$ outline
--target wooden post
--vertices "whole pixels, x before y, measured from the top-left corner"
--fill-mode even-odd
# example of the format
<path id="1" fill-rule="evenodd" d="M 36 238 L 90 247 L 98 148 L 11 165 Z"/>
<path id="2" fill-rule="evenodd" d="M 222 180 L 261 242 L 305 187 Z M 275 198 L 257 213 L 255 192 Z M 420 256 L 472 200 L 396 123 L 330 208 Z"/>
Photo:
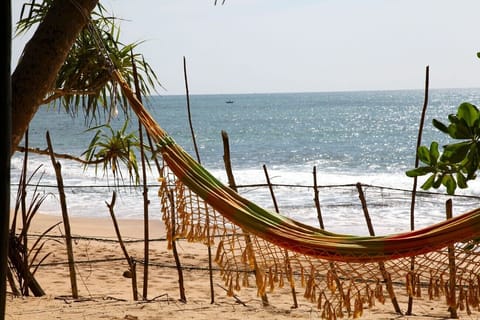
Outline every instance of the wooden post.
<path id="1" fill-rule="evenodd" d="M 109 208 L 109 211 L 120 246 L 129 266 L 131 275 L 133 299 L 136 301 L 138 300 L 137 279 L 136 276 L 136 264 L 134 260 L 128 253 L 122 238 L 116 218 L 114 212 L 114 207 L 116 199 L 116 192 L 114 191 L 112 195 L 112 199 L 110 204 L 106 202 L 107 207 Z"/>
<path id="2" fill-rule="evenodd" d="M 448 299 L 449 303 L 450 318 L 458 318 L 457 310 L 456 291 L 456 271 L 455 252 L 455 248 L 453 244 L 448 246 L 449 273 L 450 277 L 449 282 L 449 295 Z M 452 200 L 448 199 L 446 202 L 446 218 L 451 219 L 453 215 Z"/>
<path id="3" fill-rule="evenodd" d="M 171 205 L 171 233 L 172 249 L 177 269 L 180 295 L 180 301 L 186 303 L 187 299 L 185 294 L 184 283 L 183 273 L 180 260 L 178 254 L 176 246 L 176 220 L 175 216 L 176 214 L 175 209 L 175 205 L 173 191 L 169 192 L 169 197 Z"/>
<path id="4" fill-rule="evenodd" d="M 228 179 L 229 187 L 238 192 L 232 169 L 230 157 L 230 153 L 229 140 L 227 132 L 222 130 L 221 132 L 224 150 L 224 163 Z M 256 279 L 256 283 L 263 281 L 263 279 L 259 279 L 261 276 L 258 271 L 258 267 L 253 247 L 252 241 L 250 235 L 247 231 L 243 230 L 244 234 L 247 251 L 253 262 L 254 266 L 254 274 Z M 269 305 L 268 297 L 266 293 L 263 293 L 261 296 L 262 304 L 264 307 Z"/>
<path id="5" fill-rule="evenodd" d="M 399 314 L 403 314 L 398 303 L 393 287 L 390 275 L 387 271 L 385 267 L 384 262 L 378 262 L 379 268 L 385 282 L 387 289 L 394 308 L 395 312 Z M 367 225 L 369 232 L 371 236 L 375 236 L 373 225 L 370 218 L 365 197 L 363 191 L 361 183 L 357 183 L 356 187 L 358 191 Z"/>
<path id="6" fill-rule="evenodd" d="M 64 190 L 63 179 L 61 173 L 61 164 L 55 160 L 54 152 L 50 138 L 49 132 L 47 130 L 46 136 L 48 147 L 50 154 L 51 160 L 55 170 L 60 199 L 62 215 L 65 232 L 65 236 L 67 252 L 72 294 L 73 299 L 78 299 L 78 290 L 77 286 L 75 266 L 73 250 L 71 233 L 65 194 Z"/>
<path id="7" fill-rule="evenodd" d="M 267 182 L 275 209 L 277 213 L 279 213 L 279 209 L 273 189 L 268 173 L 266 165 L 263 165 L 263 167 Z M 295 285 L 293 279 L 290 282 L 291 290 L 294 306 L 293 304 L 293 308 L 298 308 L 298 303 L 296 294 Z M 288 250 L 285 249 L 284 252 L 286 258 L 287 264 L 289 271 L 291 270 L 290 260 L 289 257 Z"/>

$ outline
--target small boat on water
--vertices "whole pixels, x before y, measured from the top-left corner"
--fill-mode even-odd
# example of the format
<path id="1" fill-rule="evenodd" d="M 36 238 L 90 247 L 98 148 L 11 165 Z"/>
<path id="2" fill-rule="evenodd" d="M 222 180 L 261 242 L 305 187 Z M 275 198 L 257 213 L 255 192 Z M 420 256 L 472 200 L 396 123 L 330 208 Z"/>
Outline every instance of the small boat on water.
<path id="1" fill-rule="evenodd" d="M 224 102 L 228 104 L 232 104 L 235 102 L 232 100 L 228 100 Z"/>

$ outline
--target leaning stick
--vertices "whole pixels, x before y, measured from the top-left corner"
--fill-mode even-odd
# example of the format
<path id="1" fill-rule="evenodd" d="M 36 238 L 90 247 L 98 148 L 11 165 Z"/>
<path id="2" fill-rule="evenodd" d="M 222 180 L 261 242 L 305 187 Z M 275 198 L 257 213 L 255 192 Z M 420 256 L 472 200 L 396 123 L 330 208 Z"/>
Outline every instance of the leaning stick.
<path id="1" fill-rule="evenodd" d="M 120 246 L 129 266 L 131 274 L 133 299 L 136 301 L 138 300 L 137 279 L 136 278 L 136 264 L 134 260 L 128 253 L 124 243 L 122 239 L 118 224 L 114 212 L 114 207 L 116 199 L 116 193 L 114 190 L 112 197 L 111 203 L 110 204 L 106 202 L 106 204 L 109 209 L 110 216 L 111 216 L 114 227 Z"/>
<path id="2" fill-rule="evenodd" d="M 275 209 L 277 213 L 279 213 L 279 209 L 273 189 L 267 169 L 266 165 L 263 165 L 263 167 L 267 182 Z M 294 305 L 293 304 L 293 308 L 298 308 L 298 304 L 297 299 L 295 285 L 295 284 L 292 278 L 290 282 L 292 296 Z M 291 270 L 291 266 L 289 257 L 288 250 L 285 249 L 284 252 L 288 269 Z"/>
<path id="3" fill-rule="evenodd" d="M 425 86 L 424 101 L 420 121 L 416 147 L 415 168 L 417 168 L 419 164 L 419 160 L 418 149 L 420 148 L 421 144 L 424 123 L 428 104 L 429 90 L 429 66 L 426 66 Z M 417 186 L 417 182 L 418 178 L 414 176 L 414 182 L 413 182 L 411 202 L 410 213 L 410 220 L 411 230 L 413 231 L 415 228 L 414 220 L 415 204 Z M 408 301 L 408 305 L 406 315 L 412 315 L 413 303 L 413 297 L 409 295 Z M 411 271 L 413 274 L 415 267 L 415 257 L 411 257 Z"/>
<path id="4" fill-rule="evenodd" d="M 176 246 L 176 230 L 175 205 L 173 191 L 168 194 L 171 204 L 171 233 L 172 249 L 177 269 L 180 294 L 180 301 L 186 303 L 187 301 L 185 293 L 184 284 L 183 273 L 181 265 Z"/>
<path id="5" fill-rule="evenodd" d="M 384 280 L 386 284 L 387 289 L 394 308 L 395 312 L 399 314 L 403 314 L 398 303 L 393 287 L 390 275 L 386 270 L 384 262 L 380 261 L 382 262 L 378 262 L 379 268 L 382 274 Z M 367 225 L 369 232 L 371 236 L 375 236 L 373 225 L 371 221 L 367 206 L 367 204 L 362 187 L 361 183 L 357 183 L 356 187 L 358 191 Z"/>
<path id="6" fill-rule="evenodd" d="M 65 232 L 66 244 L 70 277 L 72 293 L 72 297 L 75 299 L 78 299 L 78 291 L 76 279 L 76 275 L 74 258 L 72 242 L 71 232 L 66 202 L 66 196 L 65 196 L 63 180 L 61 173 L 61 166 L 60 162 L 57 162 L 55 158 L 53 153 L 53 149 L 49 133 L 47 130 L 46 136 L 48 147 L 50 154 L 51 160 L 55 170 L 60 199 L 62 215 Z"/>
<path id="7" fill-rule="evenodd" d="M 224 163 L 228 179 L 229 187 L 233 189 L 236 193 L 238 191 L 233 172 L 231 164 L 230 151 L 228 132 L 222 130 L 221 132 L 224 150 Z M 261 276 L 259 271 L 255 254 L 253 248 L 253 246 L 250 234 L 246 231 L 242 230 L 244 234 L 246 246 L 247 251 L 253 262 L 253 269 L 257 284 L 262 282 Z M 269 304 L 267 293 L 263 292 L 261 294 L 261 298 L 263 306 L 268 306 Z"/>

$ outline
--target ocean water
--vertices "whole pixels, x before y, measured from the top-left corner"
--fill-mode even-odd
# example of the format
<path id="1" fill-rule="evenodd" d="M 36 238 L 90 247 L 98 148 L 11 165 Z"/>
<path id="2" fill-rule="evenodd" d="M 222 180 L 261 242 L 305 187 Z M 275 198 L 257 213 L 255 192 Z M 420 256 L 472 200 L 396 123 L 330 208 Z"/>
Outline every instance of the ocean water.
<path id="1" fill-rule="evenodd" d="M 215 95 L 194 95 L 190 97 L 193 124 L 202 164 L 216 176 L 225 182 L 221 130 L 227 131 L 230 139 L 231 160 L 237 184 L 241 186 L 256 185 L 255 187 L 241 187 L 240 192 L 248 198 L 269 209 L 274 209 L 270 191 L 265 187 L 257 186 L 265 183 L 264 164 L 268 170 L 281 213 L 309 224 L 318 225 L 318 215 L 313 200 L 313 167 L 316 166 L 322 217 L 326 228 L 336 232 L 359 234 L 367 234 L 365 219 L 355 183 L 363 183 L 369 212 L 377 234 L 407 231 L 410 227 L 410 195 L 413 179 L 406 177 L 405 171 L 414 166 L 416 144 L 424 94 L 422 90 L 396 91 Z M 74 216 L 109 216 L 105 201 L 110 202 L 115 183 L 112 179 L 91 168 L 86 169 L 76 161 L 60 160 L 66 189 L 69 213 Z M 80 156 L 94 135 L 94 131 L 87 131 L 83 115 L 72 117 L 64 112 L 42 107 L 31 123 L 29 141 L 31 147 L 46 148 L 45 131 L 49 129 L 56 152 Z M 192 154 L 194 150 L 188 121 L 185 96 L 152 96 L 145 103 L 157 121 L 176 141 Z M 480 105 L 480 89 L 431 89 L 423 136 L 423 145 L 435 140 L 443 144 L 450 140 L 431 126 L 433 117 L 446 122 L 448 114 L 455 113 L 458 105 L 465 101 Z M 31 183 L 40 185 L 39 191 L 49 195 L 40 211 L 56 214 L 60 211 L 55 176 L 49 157 L 30 154 L 29 173 L 41 166 Z M 418 196 L 414 223 L 417 228 L 443 220 L 445 216 L 444 202 L 450 197 L 437 194 L 422 194 Z M 127 186 L 117 189 L 118 197 L 115 213 L 121 218 L 139 218 L 143 217 L 142 190 L 138 187 Z M 456 214 L 479 206 L 480 183 L 471 181 L 469 189 L 460 192 L 470 197 L 454 197 L 454 210 Z M 149 172 L 150 215 L 153 220 L 161 218 L 157 201 L 156 172 Z M 18 152 L 12 159 L 12 188 L 15 192 L 24 154 Z M 112 119 L 113 126 L 118 127 L 123 123 L 123 115 Z"/>

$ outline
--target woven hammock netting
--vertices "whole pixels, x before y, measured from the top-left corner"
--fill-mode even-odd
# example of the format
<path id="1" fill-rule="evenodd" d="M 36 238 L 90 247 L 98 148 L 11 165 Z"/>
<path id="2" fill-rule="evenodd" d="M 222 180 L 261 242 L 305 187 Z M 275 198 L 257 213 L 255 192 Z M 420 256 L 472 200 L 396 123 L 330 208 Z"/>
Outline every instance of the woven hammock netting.
<path id="1" fill-rule="evenodd" d="M 189 241 L 200 242 L 211 247 L 229 294 L 232 295 L 243 287 L 256 286 L 259 297 L 276 290 L 304 292 L 298 296 L 317 306 L 322 318 L 333 319 L 344 317 L 360 318 L 365 308 L 395 300 L 398 295 L 427 299 L 443 299 L 447 305 L 469 314 L 480 309 L 480 213 L 478 209 L 438 224 L 415 231 L 391 236 L 363 237 L 336 234 L 310 227 L 265 210 L 248 201 L 212 177 L 164 132 L 136 98 L 119 73 L 114 70 L 113 75 L 128 98 L 133 109 L 159 147 L 164 165 L 161 173 L 159 194 L 163 217 L 167 229 L 169 247 L 172 242 L 172 210 L 175 214 L 175 238 L 185 238 Z"/>

